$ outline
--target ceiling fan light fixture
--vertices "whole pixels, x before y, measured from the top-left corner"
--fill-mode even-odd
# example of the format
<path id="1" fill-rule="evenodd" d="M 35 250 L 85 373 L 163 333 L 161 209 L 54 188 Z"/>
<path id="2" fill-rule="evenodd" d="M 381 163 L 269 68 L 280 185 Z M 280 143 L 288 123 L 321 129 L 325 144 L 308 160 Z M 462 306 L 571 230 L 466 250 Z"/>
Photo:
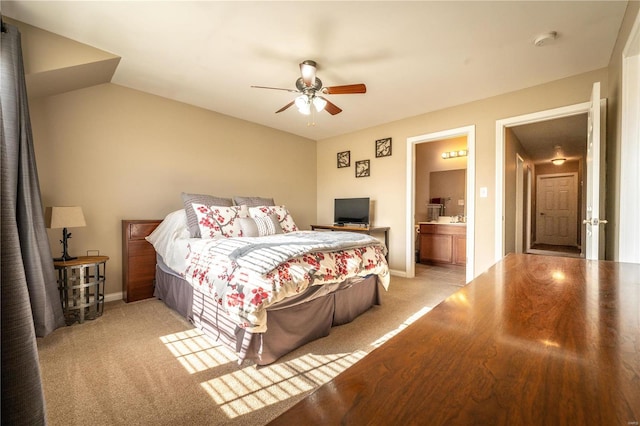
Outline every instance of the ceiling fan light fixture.
<path id="1" fill-rule="evenodd" d="M 323 110 L 326 106 L 327 105 L 327 101 L 320 97 L 314 96 L 312 101 L 315 108 L 317 112 L 319 112 Z"/>
<path id="2" fill-rule="evenodd" d="M 309 115 L 311 111 L 311 104 L 308 96 L 306 95 L 301 95 L 295 98 L 295 104 L 298 109 L 298 111 L 304 115 Z"/>

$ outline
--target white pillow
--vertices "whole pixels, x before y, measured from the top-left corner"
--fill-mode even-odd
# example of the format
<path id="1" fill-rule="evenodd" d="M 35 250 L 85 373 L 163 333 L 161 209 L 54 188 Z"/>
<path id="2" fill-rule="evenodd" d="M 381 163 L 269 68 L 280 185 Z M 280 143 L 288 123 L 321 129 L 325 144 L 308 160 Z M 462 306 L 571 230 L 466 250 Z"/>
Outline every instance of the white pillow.
<path id="1" fill-rule="evenodd" d="M 152 233 L 145 238 L 148 242 L 152 244 L 157 253 L 161 255 L 165 261 L 173 250 L 173 245 L 176 239 L 189 238 L 190 236 L 187 221 L 187 216 L 185 210 L 181 209 L 168 214 L 165 218 Z"/>
<path id="2" fill-rule="evenodd" d="M 201 234 L 201 238 L 208 239 L 219 237 L 242 237 L 241 216 L 241 208 L 238 206 L 208 206 L 201 204 L 193 203 L 194 212 L 196 213 L 198 226 Z"/>
<path id="3" fill-rule="evenodd" d="M 298 229 L 293 219 L 288 211 L 284 205 L 282 206 L 269 206 L 249 207 L 249 214 L 251 218 L 263 217 L 271 215 L 276 215 L 282 229 L 284 233 L 292 232 L 298 230 Z"/>

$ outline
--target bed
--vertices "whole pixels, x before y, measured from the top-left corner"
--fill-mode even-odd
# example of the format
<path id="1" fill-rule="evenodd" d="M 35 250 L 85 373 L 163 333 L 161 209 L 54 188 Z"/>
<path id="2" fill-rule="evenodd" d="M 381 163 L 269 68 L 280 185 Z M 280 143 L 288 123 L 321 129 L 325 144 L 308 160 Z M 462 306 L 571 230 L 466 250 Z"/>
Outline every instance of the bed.
<path id="1" fill-rule="evenodd" d="M 154 295 L 191 322 L 207 336 L 234 351 L 240 364 L 246 361 L 261 365 L 267 365 L 300 346 L 329 334 L 331 327 L 347 323 L 380 302 L 380 290 L 389 286 L 389 272 L 385 257 L 386 247 L 376 239 L 365 234 L 297 230 L 285 206 L 218 206 L 193 203 L 196 218 L 189 218 L 189 208 L 170 213 L 146 239 L 153 245 L 157 257 Z M 193 220 L 197 220 L 200 236 L 193 230 Z"/>

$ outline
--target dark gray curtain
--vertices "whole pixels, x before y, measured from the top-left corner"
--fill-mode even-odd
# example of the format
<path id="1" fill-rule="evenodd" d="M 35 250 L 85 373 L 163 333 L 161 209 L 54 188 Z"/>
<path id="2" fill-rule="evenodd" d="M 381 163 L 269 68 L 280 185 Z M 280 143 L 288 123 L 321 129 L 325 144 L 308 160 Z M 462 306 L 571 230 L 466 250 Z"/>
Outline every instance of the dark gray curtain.
<path id="1" fill-rule="evenodd" d="M 57 288 L 55 273 L 45 227 L 29 117 L 20 35 L 16 27 L 5 23 L 1 36 L 0 108 L 1 132 L 1 243 L 1 346 L 2 424 L 19 425 L 33 425 L 46 424 L 44 399 L 37 351 L 36 336 L 44 336 L 65 323 Z"/>

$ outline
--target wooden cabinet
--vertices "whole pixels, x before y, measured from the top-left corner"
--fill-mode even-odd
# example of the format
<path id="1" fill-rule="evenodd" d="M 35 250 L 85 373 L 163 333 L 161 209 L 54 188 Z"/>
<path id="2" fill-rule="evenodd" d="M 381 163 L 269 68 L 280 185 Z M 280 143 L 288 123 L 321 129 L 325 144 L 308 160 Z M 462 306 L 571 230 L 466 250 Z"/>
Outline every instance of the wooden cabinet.
<path id="1" fill-rule="evenodd" d="M 122 220 L 123 259 L 122 276 L 124 299 L 126 302 L 130 302 L 149 298 L 153 296 L 155 276 L 156 258 L 156 253 L 152 245 L 144 239 L 161 223 L 161 220 Z"/>
<path id="2" fill-rule="evenodd" d="M 466 265 L 466 226 L 462 225 L 430 224 L 420 224 L 419 252 L 420 254 L 419 258 L 421 263 L 432 263 L 445 264 Z"/>

